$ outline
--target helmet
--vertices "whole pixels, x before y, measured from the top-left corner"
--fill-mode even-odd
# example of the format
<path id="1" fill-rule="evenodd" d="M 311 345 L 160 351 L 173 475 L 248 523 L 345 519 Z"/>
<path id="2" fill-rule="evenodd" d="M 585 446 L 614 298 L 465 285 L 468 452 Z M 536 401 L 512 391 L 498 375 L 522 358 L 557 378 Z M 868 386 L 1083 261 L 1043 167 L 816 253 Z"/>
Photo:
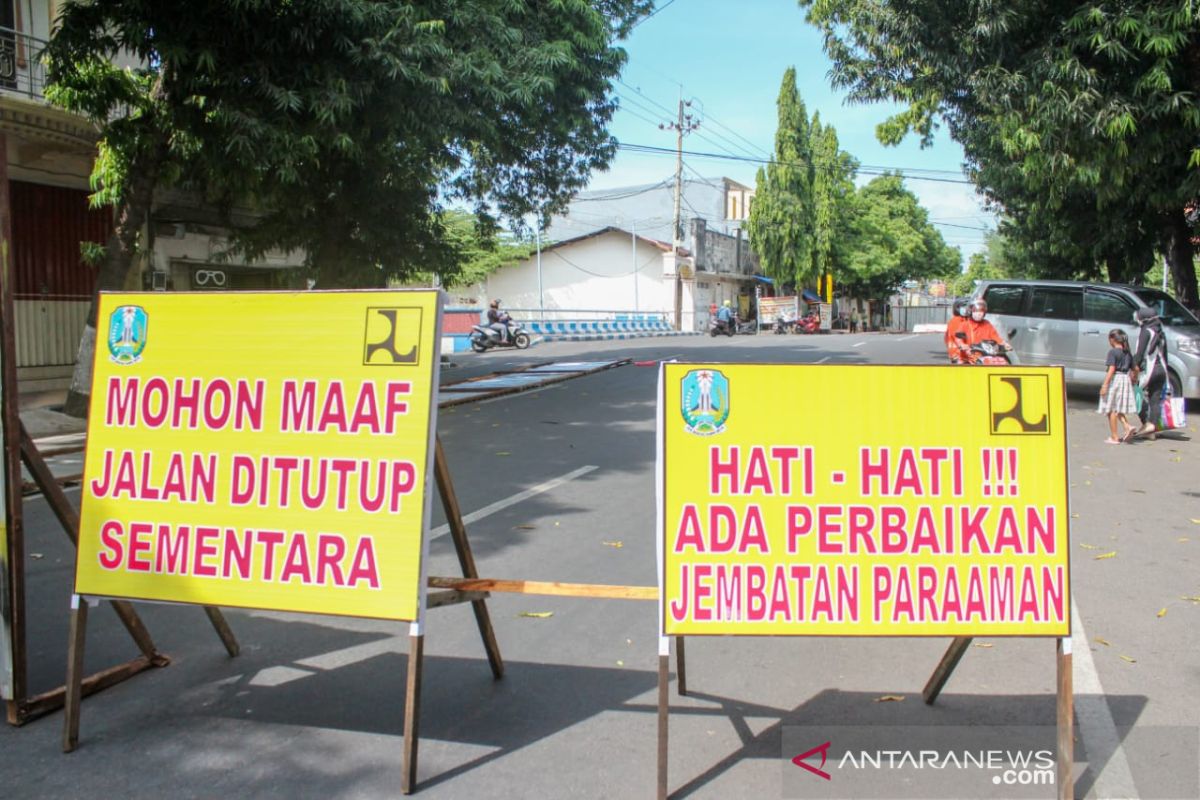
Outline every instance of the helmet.
<path id="1" fill-rule="evenodd" d="M 727 299 L 723 301 L 723 306 L 726 307 L 730 307 L 731 305 L 731 301 Z"/>
<path id="2" fill-rule="evenodd" d="M 495 299 L 490 302 L 490 307 L 494 308 L 498 308 L 498 307 L 500 303 L 499 299 Z"/>
<path id="3" fill-rule="evenodd" d="M 970 315 L 970 301 L 966 298 L 959 298 L 954 303 L 953 310 L 955 316 L 966 317 Z"/>
<path id="4" fill-rule="evenodd" d="M 982 311 L 985 315 L 988 310 L 987 302 L 981 297 L 974 299 L 971 303 L 971 311 Z"/>

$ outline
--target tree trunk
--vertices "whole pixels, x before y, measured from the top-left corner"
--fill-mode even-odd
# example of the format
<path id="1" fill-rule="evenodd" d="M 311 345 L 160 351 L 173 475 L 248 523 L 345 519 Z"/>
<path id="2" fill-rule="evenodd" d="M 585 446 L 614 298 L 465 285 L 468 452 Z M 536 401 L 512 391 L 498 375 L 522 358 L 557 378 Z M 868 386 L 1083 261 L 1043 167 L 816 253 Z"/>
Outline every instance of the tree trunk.
<path id="1" fill-rule="evenodd" d="M 85 419 L 88 413 L 96 339 L 99 292 L 103 290 L 119 290 L 125 288 L 126 281 L 134 265 L 138 235 L 149 218 L 160 168 L 167 155 L 169 143 L 166 135 L 161 135 L 150 151 L 131 166 L 131 173 L 134 177 L 124 199 L 118 204 L 114 218 L 114 227 L 106 244 L 105 256 L 97 276 L 96 286 L 78 351 L 71 384 L 64 407 L 64 414 Z"/>
<path id="2" fill-rule="evenodd" d="M 1167 258 L 1171 271 L 1177 298 L 1185 307 L 1194 312 L 1200 311 L 1200 300 L 1198 296 L 1197 277 L 1194 260 L 1195 251 L 1192 242 L 1192 231 L 1182 208 L 1169 215 L 1166 228 L 1167 246 Z"/>

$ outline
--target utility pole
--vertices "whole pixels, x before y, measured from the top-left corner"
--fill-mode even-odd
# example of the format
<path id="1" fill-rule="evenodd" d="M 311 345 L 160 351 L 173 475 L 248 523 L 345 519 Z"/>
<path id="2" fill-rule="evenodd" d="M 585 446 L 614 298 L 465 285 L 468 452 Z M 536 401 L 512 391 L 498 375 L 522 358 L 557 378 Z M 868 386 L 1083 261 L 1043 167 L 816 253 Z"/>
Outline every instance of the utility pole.
<path id="1" fill-rule="evenodd" d="M 636 220 L 631 220 L 630 226 L 632 259 L 631 264 L 633 276 L 634 303 L 635 321 L 639 307 L 639 270 L 637 260 L 637 241 L 635 228 L 636 224 Z"/>
<path id="2" fill-rule="evenodd" d="M 677 134 L 677 151 L 673 221 L 673 253 L 675 272 L 674 313 L 674 328 L 681 331 L 682 323 L 682 280 L 679 261 L 679 252 L 682 246 L 683 232 L 681 221 L 682 183 L 682 148 L 684 135 L 697 129 L 700 123 L 691 113 L 685 113 L 685 107 L 691 108 L 692 100 L 684 101 L 681 96 L 678 102 L 677 122 L 659 125 L 660 129 L 674 129 Z"/>

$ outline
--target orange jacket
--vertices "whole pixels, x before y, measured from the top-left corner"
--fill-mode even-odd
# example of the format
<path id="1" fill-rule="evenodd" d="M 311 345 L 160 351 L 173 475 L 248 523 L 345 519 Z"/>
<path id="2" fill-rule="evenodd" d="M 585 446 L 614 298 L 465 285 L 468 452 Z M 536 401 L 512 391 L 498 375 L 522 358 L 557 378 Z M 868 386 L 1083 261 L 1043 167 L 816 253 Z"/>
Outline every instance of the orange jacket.
<path id="1" fill-rule="evenodd" d="M 978 322 L 969 318 L 965 318 L 960 330 L 966 333 L 967 338 L 965 342 L 956 339 L 963 356 L 970 362 L 974 360 L 969 351 L 970 346 L 990 339 L 1003 346 L 1007 346 L 1007 342 L 987 319 Z"/>
<path id="2" fill-rule="evenodd" d="M 957 360 L 961 344 L 955 337 L 956 332 L 963 329 L 968 319 L 954 313 L 947 324 L 945 335 L 945 343 L 949 357 L 953 361 Z"/>

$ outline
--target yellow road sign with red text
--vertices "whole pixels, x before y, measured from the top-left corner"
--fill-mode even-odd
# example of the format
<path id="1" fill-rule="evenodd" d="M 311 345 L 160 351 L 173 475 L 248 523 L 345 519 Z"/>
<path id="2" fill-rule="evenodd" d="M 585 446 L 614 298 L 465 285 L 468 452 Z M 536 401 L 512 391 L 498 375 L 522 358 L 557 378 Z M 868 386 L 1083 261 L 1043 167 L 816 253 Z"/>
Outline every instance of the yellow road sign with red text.
<path id="1" fill-rule="evenodd" d="M 434 291 L 103 294 L 100 300 L 75 587 L 77 594 L 406 620 L 417 620 L 422 596 L 422 566 L 439 362 L 440 292 Z"/>
<path id="2" fill-rule="evenodd" d="M 659 427 L 659 525 L 661 629 L 665 635 L 1007 636 L 1070 636 L 1069 526 L 1063 378 L 1061 368 L 698 364 L 665 363 L 660 374 Z"/>

